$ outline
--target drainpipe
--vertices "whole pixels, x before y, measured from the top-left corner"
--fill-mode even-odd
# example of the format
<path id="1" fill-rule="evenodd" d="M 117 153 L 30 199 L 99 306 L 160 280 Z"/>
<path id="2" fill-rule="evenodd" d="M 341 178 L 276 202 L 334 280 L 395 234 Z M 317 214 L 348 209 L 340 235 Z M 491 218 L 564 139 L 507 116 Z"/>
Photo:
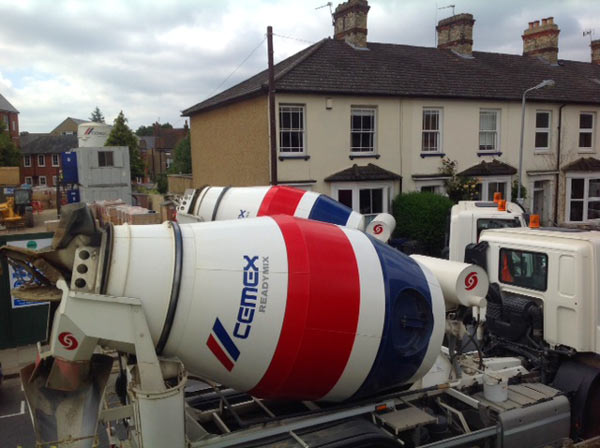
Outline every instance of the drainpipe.
<path id="1" fill-rule="evenodd" d="M 554 221 L 555 225 L 558 225 L 558 205 L 560 174 L 560 170 L 561 148 L 562 142 L 561 138 L 562 124 L 562 111 L 566 104 L 562 104 L 559 109 L 558 135 L 557 136 L 558 141 L 557 143 L 556 174 L 555 192 L 554 203 Z"/>

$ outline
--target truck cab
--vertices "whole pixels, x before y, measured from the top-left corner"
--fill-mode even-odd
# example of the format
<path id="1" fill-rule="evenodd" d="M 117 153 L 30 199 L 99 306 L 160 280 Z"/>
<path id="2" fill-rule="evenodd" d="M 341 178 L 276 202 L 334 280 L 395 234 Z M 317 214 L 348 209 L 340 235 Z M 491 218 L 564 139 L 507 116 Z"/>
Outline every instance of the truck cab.
<path id="1" fill-rule="evenodd" d="M 464 262 L 465 249 L 468 244 L 477 243 L 482 230 L 509 227 L 511 228 L 527 226 L 523 210 L 518 204 L 510 202 L 506 202 L 506 210 L 499 210 L 497 202 L 471 201 L 461 201 L 453 206 L 451 210 L 449 230 L 449 254 L 448 258 L 452 261 Z"/>
<path id="2" fill-rule="evenodd" d="M 488 246 L 486 257 L 487 271 L 490 283 L 497 283 L 503 294 L 520 297 L 533 301 L 543 308 L 543 332 L 544 340 L 552 349 L 561 346 L 581 352 L 600 353 L 600 298 L 598 280 L 600 261 L 600 232 L 558 228 L 540 229 L 518 228 L 487 230 L 481 233 L 480 242 L 486 242 Z"/>
<path id="3" fill-rule="evenodd" d="M 487 272 L 490 283 L 485 314 L 485 338 L 482 351 L 488 356 L 517 356 L 524 360 L 528 369 L 539 374 L 543 382 L 563 391 L 571 397 L 572 425 L 578 437 L 600 435 L 600 320 L 600 232 L 561 228 L 532 229 L 528 228 L 487 229 L 481 233 L 478 244 L 469 246 L 466 252 L 467 260 L 476 260 Z"/>

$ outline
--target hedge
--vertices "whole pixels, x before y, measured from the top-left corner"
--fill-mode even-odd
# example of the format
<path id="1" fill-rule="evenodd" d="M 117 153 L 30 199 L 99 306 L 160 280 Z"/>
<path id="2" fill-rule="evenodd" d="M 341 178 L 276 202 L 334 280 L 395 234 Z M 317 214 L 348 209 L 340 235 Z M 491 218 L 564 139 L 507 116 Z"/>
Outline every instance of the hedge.
<path id="1" fill-rule="evenodd" d="M 428 192 L 413 192 L 400 194 L 393 200 L 392 207 L 397 224 L 394 234 L 395 238 L 403 237 L 418 241 L 422 246 L 426 254 L 439 257 L 444 247 L 447 221 L 453 203 L 448 197 Z"/>

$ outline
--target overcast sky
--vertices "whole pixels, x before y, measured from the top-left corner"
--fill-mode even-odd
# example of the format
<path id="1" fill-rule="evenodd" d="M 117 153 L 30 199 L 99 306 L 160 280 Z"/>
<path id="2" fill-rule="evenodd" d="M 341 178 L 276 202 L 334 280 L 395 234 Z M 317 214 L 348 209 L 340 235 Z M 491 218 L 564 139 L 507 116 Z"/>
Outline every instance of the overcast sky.
<path id="1" fill-rule="evenodd" d="M 0 0 L 0 91 L 20 112 L 21 131 L 48 132 L 68 116 L 86 119 L 97 105 L 110 123 L 122 109 L 133 129 L 156 121 L 169 122 L 178 128 L 185 123 L 179 112 L 266 68 L 266 26 L 272 25 L 276 34 L 274 42 L 276 62 L 325 37 L 333 36 L 329 7 L 319 9 L 327 0 L 181 0 L 177 1 L 105 0 Z M 582 31 L 596 26 L 594 38 L 600 38 L 600 0 L 371 0 L 368 21 L 368 41 L 428 46 L 434 46 L 436 21 L 451 15 L 451 9 L 437 9 L 454 2 L 456 13 L 469 12 L 475 17 L 474 50 L 520 54 L 522 50 L 522 33 L 529 21 L 553 16 L 560 29 L 559 58 L 586 61 L 590 60 L 589 37 L 582 37 Z M 226 78 L 247 58 L 246 62 L 225 82 Z"/>

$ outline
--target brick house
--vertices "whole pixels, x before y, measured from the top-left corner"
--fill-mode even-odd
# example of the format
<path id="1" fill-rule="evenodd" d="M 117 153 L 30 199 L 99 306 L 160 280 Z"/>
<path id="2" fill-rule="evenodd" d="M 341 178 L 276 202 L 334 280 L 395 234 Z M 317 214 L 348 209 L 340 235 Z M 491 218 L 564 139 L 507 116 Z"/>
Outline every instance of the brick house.
<path id="1" fill-rule="evenodd" d="M 84 123 L 88 123 L 89 120 L 78 119 L 70 117 L 68 117 L 62 122 L 54 129 L 49 133 L 52 135 L 77 135 L 79 125 Z"/>
<path id="2" fill-rule="evenodd" d="M 61 168 L 61 153 L 69 151 L 78 146 L 77 135 L 66 135 L 32 134 L 24 133 L 21 137 L 21 147 L 22 159 L 20 173 L 21 171 L 21 183 L 25 183 L 35 186 L 43 186 L 56 187 Z"/>
<path id="3" fill-rule="evenodd" d="M 146 178 L 149 180 L 156 180 L 157 176 L 166 173 L 173 160 L 173 152 L 175 148 L 189 133 L 189 128 L 186 120 L 183 128 L 162 128 L 157 122 L 153 126 L 153 135 L 139 137 L 139 146 L 141 155 L 145 165 Z"/>
<path id="4" fill-rule="evenodd" d="M 19 143 L 19 123 L 18 116 L 19 112 L 5 97 L 0 94 L 0 122 L 4 123 L 4 127 L 9 133 L 14 143 L 18 145 Z"/>
<path id="5" fill-rule="evenodd" d="M 543 221 L 578 223 L 600 220 L 600 104 L 600 40 L 592 41 L 592 63 L 558 59 L 558 36 L 560 31 L 552 18 L 531 22 L 518 39 L 523 41 L 523 55 L 473 51 L 473 15 L 461 13 L 438 22 L 438 48 L 368 42 L 367 37 L 367 16 L 369 9 L 367 0 L 350 0 L 335 8 L 335 39 L 324 39 L 275 65 L 275 129 L 270 129 L 267 70 L 181 112 L 190 117 L 193 176 L 193 186 L 287 184 L 325 193 L 364 213 L 388 212 L 391 199 L 401 191 L 424 191 L 444 192 L 444 176 L 439 173 L 443 156 L 457 161 L 457 170 L 477 178 L 479 197 L 486 200 L 499 191 L 510 201 L 512 184 L 518 176 L 522 93 L 546 80 L 553 80 L 556 85 L 527 93 L 523 159 L 523 183 L 528 192 L 525 205 L 542 216 Z M 277 135 L 276 156 L 271 158 L 270 133 Z"/>

